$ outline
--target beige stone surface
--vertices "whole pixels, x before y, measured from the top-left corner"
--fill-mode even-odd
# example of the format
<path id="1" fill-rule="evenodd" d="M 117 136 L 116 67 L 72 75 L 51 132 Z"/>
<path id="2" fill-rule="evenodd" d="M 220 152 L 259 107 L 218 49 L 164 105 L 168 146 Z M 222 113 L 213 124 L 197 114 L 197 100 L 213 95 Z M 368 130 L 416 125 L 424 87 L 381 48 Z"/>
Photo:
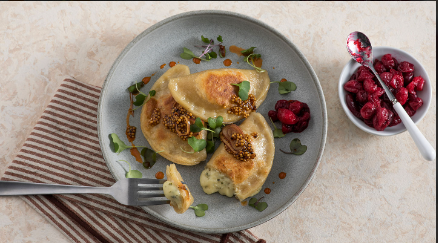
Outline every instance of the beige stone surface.
<path id="1" fill-rule="evenodd" d="M 345 49 L 345 41 L 348 34 L 356 30 L 366 33 L 375 45 L 390 46 L 402 49 L 412 54 L 423 64 L 428 72 L 433 88 L 432 104 L 426 116 L 417 126 L 436 149 L 436 2 L 430 2 L 188 2 L 21 2 L 0 2 L 0 177 L 17 153 L 62 80 L 70 76 L 97 86 L 102 84 L 113 62 L 121 51 L 136 35 L 157 22 L 172 15 L 192 10 L 215 9 L 234 11 L 256 18 L 274 27 L 292 41 L 306 57 L 319 77 L 327 103 L 329 127 L 326 147 L 321 163 L 312 182 L 296 202 L 280 215 L 266 223 L 251 229 L 254 233 L 270 242 L 436 242 L 436 161 L 428 162 L 422 159 L 408 133 L 390 137 L 373 136 L 361 131 L 348 119 L 341 107 L 337 92 L 337 83 L 342 68 L 350 58 Z M 0 198 L 0 242 L 68 242 L 67 238 L 18 198 Z"/>

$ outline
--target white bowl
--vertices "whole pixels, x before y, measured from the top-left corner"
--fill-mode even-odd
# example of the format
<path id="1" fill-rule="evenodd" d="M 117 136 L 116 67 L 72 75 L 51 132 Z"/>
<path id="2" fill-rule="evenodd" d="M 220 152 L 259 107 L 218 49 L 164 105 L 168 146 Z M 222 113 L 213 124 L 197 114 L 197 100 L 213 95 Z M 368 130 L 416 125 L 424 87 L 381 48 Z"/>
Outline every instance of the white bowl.
<path id="1" fill-rule="evenodd" d="M 422 91 L 418 91 L 417 94 L 423 101 L 423 105 L 417 110 L 415 115 L 410 118 L 416 123 L 417 123 L 425 116 L 429 108 L 431 102 L 432 94 L 431 80 L 430 80 L 424 67 L 413 56 L 406 52 L 396 48 L 388 47 L 373 47 L 373 58 L 381 60 L 382 56 L 389 53 L 399 62 L 406 61 L 412 63 L 414 66 L 414 77 L 418 76 L 422 76 L 425 81 L 425 83 Z M 378 131 L 373 128 L 368 126 L 362 121 L 353 115 L 348 108 L 346 102 L 346 98 L 347 91 L 344 90 L 343 86 L 349 79 L 356 70 L 361 65 L 352 59 L 344 66 L 339 79 L 338 91 L 341 104 L 345 112 L 351 121 L 360 129 L 371 134 L 385 136 L 395 135 L 406 131 L 405 126 L 401 123 L 395 126 L 386 128 L 382 131 Z"/>

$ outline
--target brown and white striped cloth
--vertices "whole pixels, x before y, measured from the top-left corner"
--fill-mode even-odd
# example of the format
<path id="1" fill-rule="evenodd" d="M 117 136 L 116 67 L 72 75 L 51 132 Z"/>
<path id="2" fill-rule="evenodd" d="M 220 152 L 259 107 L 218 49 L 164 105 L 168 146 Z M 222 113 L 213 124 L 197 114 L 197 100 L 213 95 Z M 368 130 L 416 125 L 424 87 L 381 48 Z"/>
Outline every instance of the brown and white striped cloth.
<path id="1" fill-rule="evenodd" d="M 2 180 L 44 183 L 107 187 L 112 185 L 115 181 L 110 173 L 102 156 L 98 141 L 97 128 L 97 107 L 101 89 L 74 80 L 66 79 L 59 88 L 13 162 L 6 171 Z M 266 242 L 259 239 L 248 230 L 220 235 L 185 231 L 165 224 L 147 213 L 140 208 L 121 205 L 110 196 L 96 194 L 78 195 L 21 196 L 22 199 L 61 231 L 65 235 L 74 242 L 170 242 L 174 243 L 195 242 L 238 242 L 243 243 Z"/>

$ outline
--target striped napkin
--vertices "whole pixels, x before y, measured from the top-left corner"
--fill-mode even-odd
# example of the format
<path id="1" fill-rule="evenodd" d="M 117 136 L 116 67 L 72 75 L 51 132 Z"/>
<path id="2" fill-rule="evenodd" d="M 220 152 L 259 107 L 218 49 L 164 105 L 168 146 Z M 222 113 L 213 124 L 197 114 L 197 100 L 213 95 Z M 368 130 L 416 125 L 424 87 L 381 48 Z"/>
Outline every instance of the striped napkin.
<path id="1" fill-rule="evenodd" d="M 13 162 L 6 171 L 1 180 L 57 184 L 107 187 L 112 185 L 115 181 L 110 173 L 102 156 L 98 141 L 97 128 L 97 108 L 101 89 L 70 79 L 66 79 L 59 88 Z M 192 242 L 235 242 L 264 243 L 260 240 L 248 230 L 225 234 L 208 234 L 186 231 L 165 224 L 137 207 L 121 205 L 110 196 L 97 194 L 77 195 L 22 196 L 21 198 L 62 232 L 66 236 L 74 242 L 169 242 L 177 243 Z"/>

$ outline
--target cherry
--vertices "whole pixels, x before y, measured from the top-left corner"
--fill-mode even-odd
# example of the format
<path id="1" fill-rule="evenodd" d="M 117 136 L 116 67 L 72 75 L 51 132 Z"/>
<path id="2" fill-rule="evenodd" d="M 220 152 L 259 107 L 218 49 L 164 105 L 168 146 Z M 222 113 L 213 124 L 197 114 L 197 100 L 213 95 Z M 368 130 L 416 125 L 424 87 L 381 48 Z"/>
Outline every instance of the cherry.
<path id="1" fill-rule="evenodd" d="M 407 72 L 403 73 L 404 82 L 404 86 L 407 86 L 413 79 L 414 73 L 412 72 Z"/>
<path id="2" fill-rule="evenodd" d="M 398 101 L 401 105 L 404 105 L 406 102 L 408 98 L 408 90 L 406 88 L 402 87 L 398 89 L 397 88 L 396 94 L 395 96 Z"/>
<path id="3" fill-rule="evenodd" d="M 352 112 L 354 116 L 355 116 L 360 119 L 362 119 L 361 115 L 355 101 L 354 100 L 352 95 L 351 94 L 347 94 L 346 97 L 346 101 L 348 109 L 349 107 L 350 112 Z"/>
<path id="4" fill-rule="evenodd" d="M 403 75 L 402 72 L 398 71 L 394 69 L 390 69 L 390 73 L 392 73 L 394 75 L 401 75 L 402 76 Z"/>
<path id="5" fill-rule="evenodd" d="M 374 76 L 370 71 L 364 70 L 362 71 L 361 71 L 357 78 L 357 81 L 362 82 L 366 79 L 372 79 Z"/>
<path id="6" fill-rule="evenodd" d="M 389 85 L 395 89 L 402 87 L 403 87 L 404 82 L 403 77 L 404 76 L 398 75 L 393 75 L 393 76 L 390 82 L 389 81 Z"/>
<path id="7" fill-rule="evenodd" d="M 299 121 L 294 125 L 292 125 L 292 132 L 296 133 L 300 133 L 305 130 L 308 126 L 310 119 L 310 112 L 306 112 L 308 111 L 304 112 L 303 116 L 299 117 Z"/>
<path id="8" fill-rule="evenodd" d="M 405 73 L 408 72 L 414 72 L 414 65 L 406 61 L 404 61 L 400 63 L 398 67 L 398 71 Z"/>
<path id="9" fill-rule="evenodd" d="M 380 77 L 384 83 L 388 86 L 390 82 L 393 77 L 393 74 L 389 72 L 385 72 L 378 75 L 380 76 Z"/>
<path id="10" fill-rule="evenodd" d="M 377 58 L 376 61 L 374 63 L 374 67 L 378 74 L 385 72 L 386 72 L 386 69 L 381 61 L 377 61 L 379 60 Z"/>
<path id="11" fill-rule="evenodd" d="M 412 81 L 413 82 L 417 83 L 416 84 L 416 86 L 415 90 L 418 91 L 422 91 L 423 89 L 424 83 L 425 83 L 424 79 L 420 76 L 416 77 L 414 77 Z"/>
<path id="12" fill-rule="evenodd" d="M 291 100 L 289 104 L 288 109 L 294 113 L 296 115 L 298 115 L 300 112 L 302 108 L 302 103 L 298 101 L 292 100 Z"/>
<path id="13" fill-rule="evenodd" d="M 363 89 L 363 84 L 355 80 L 350 80 L 344 84 L 344 89 L 349 92 L 356 93 Z"/>
<path id="14" fill-rule="evenodd" d="M 360 90 L 356 95 L 356 101 L 360 102 L 361 103 L 366 103 L 367 101 L 368 93 L 364 90 Z"/>
<path id="15" fill-rule="evenodd" d="M 268 112 L 268 116 L 272 119 L 273 122 L 278 121 L 277 112 L 278 111 L 271 110 Z"/>
<path id="16" fill-rule="evenodd" d="M 415 111 L 417 111 L 423 104 L 423 100 L 419 97 L 416 98 L 411 100 L 410 99 L 408 103 L 411 108 Z"/>
<path id="17" fill-rule="evenodd" d="M 381 60 L 386 69 L 390 69 L 395 67 L 395 63 L 394 59 L 393 59 L 391 54 L 384 54 L 386 55 L 382 56 Z"/>
<path id="18" fill-rule="evenodd" d="M 278 111 L 277 116 L 278 118 L 283 124 L 292 125 L 298 122 L 297 116 L 291 111 L 287 109 L 281 108 L 279 108 Z"/>
<path id="19" fill-rule="evenodd" d="M 389 112 L 386 108 L 380 107 L 378 107 L 376 111 L 376 114 L 373 118 L 373 122 L 374 128 L 378 131 L 382 131 L 390 124 L 389 117 Z"/>
<path id="20" fill-rule="evenodd" d="M 287 109 L 289 105 L 289 102 L 286 100 L 279 100 L 276 102 L 275 109 L 276 110 L 278 111 L 279 108 L 283 108 Z"/>
<path id="21" fill-rule="evenodd" d="M 413 117 L 411 116 L 415 115 L 416 111 L 412 109 L 409 105 L 410 104 L 406 104 L 404 107 L 405 110 L 410 117 Z"/>
<path id="22" fill-rule="evenodd" d="M 375 80 L 369 79 L 365 79 L 363 83 L 363 87 L 366 92 L 370 93 L 374 93 L 377 89 L 378 88 L 374 81 Z"/>
<path id="23" fill-rule="evenodd" d="M 376 107 L 374 103 L 372 102 L 368 102 L 361 108 L 360 112 L 361 116 L 365 119 L 369 119 L 373 117 L 376 111 Z"/>
<path id="24" fill-rule="evenodd" d="M 285 134 L 292 132 L 293 125 L 290 125 L 282 124 L 282 132 Z"/>
<path id="25" fill-rule="evenodd" d="M 380 103 L 380 98 L 378 97 L 381 97 L 385 92 L 382 88 L 378 87 L 374 93 L 368 94 L 368 98 L 367 96 L 369 102 L 378 103 Z"/>

